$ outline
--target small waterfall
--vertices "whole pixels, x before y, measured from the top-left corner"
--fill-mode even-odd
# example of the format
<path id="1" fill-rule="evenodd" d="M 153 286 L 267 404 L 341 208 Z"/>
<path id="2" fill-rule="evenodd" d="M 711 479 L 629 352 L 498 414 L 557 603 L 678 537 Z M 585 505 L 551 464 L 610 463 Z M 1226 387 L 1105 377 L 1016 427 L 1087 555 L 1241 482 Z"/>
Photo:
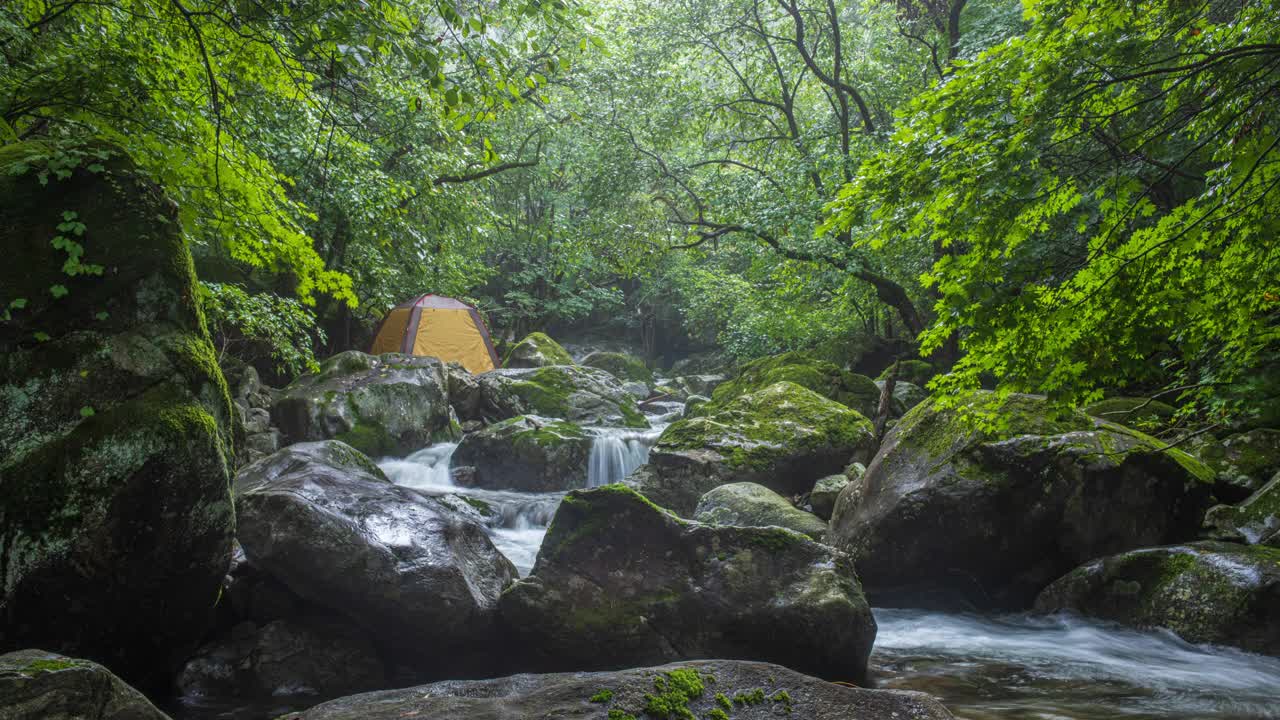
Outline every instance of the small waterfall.
<path id="1" fill-rule="evenodd" d="M 403 459 L 385 459 L 378 465 L 393 483 L 413 489 L 426 491 L 452 490 L 454 486 L 450 471 L 451 458 L 459 443 L 439 443 L 420 450 Z"/>
<path id="2" fill-rule="evenodd" d="M 637 468 L 648 461 L 649 451 L 657 441 L 662 429 L 642 430 L 615 428 L 595 428 L 591 430 L 595 436 L 589 456 L 587 486 L 595 487 L 621 481 Z"/>

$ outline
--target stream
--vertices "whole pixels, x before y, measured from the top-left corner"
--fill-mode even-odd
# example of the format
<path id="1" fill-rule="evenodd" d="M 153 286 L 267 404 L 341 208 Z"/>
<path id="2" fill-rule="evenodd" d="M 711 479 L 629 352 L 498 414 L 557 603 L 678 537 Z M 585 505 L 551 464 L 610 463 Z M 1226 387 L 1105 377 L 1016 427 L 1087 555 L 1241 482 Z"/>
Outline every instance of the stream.
<path id="1" fill-rule="evenodd" d="M 937 697 L 961 720 L 1247 720 L 1280 719 L 1280 660 L 1227 648 L 1187 644 L 1167 631 L 1143 632 L 1078 617 L 1017 615 L 985 616 L 929 611 L 878 608 L 873 610 L 879 627 L 871 660 L 872 675 L 878 687 L 925 691 Z M 403 460 L 385 460 L 379 464 L 394 482 L 430 494 L 460 494 L 483 500 L 498 510 L 488 530 L 496 546 L 516 565 L 523 577 L 530 572 L 547 527 L 564 493 L 529 493 L 456 487 L 449 480 L 448 463 L 454 444 L 429 447 Z M 645 461 L 659 431 L 596 428 L 587 485 L 592 487 L 620 480 Z"/>

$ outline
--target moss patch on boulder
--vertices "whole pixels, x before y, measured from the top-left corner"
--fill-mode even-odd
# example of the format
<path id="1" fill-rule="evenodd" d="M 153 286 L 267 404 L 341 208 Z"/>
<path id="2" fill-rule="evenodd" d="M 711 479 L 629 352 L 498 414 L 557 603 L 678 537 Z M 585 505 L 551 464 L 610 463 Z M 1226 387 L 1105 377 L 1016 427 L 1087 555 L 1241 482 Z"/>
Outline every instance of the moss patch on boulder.
<path id="1" fill-rule="evenodd" d="M 504 368 L 526 368 L 543 367 L 555 365 L 573 365 L 574 361 L 572 357 L 562 346 L 549 336 L 541 332 L 532 332 L 511 348 L 503 364 Z"/>
<path id="2" fill-rule="evenodd" d="M 582 364 L 588 366 L 603 369 L 623 381 L 634 381 L 652 385 L 654 381 L 653 374 L 641 358 L 628 354 L 617 352 L 600 351 L 592 353 L 583 359 Z"/>
<path id="3" fill-rule="evenodd" d="M 836 402 L 843 404 L 869 417 L 874 415 L 879 398 L 879 390 L 871 379 L 842 369 L 834 364 L 797 351 L 758 359 L 745 364 L 736 378 L 718 385 L 711 396 L 715 405 L 724 405 L 736 398 L 782 381 L 795 383 Z"/>

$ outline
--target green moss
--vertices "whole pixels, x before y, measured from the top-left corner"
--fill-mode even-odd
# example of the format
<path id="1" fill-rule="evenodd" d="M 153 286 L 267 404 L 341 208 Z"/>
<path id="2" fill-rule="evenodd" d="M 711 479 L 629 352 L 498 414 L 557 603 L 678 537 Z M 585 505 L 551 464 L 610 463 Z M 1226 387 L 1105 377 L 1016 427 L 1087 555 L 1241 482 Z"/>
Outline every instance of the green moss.
<path id="1" fill-rule="evenodd" d="M 24 674 L 31 675 L 49 672 L 56 672 L 78 667 L 82 664 L 72 659 L 65 658 L 51 659 L 36 660 L 23 667 L 20 671 Z"/>
<path id="2" fill-rule="evenodd" d="M 592 703 L 609 703 L 612 699 L 614 695 L 613 691 L 609 689 L 601 689 L 591 697 L 589 701 Z"/>
<path id="3" fill-rule="evenodd" d="M 391 453 L 396 448 L 396 440 L 382 426 L 372 423 L 365 423 L 356 425 L 347 431 L 336 435 L 335 439 L 345 443 L 368 456 L 377 456 Z"/>
<path id="4" fill-rule="evenodd" d="M 751 544 L 775 553 L 781 553 L 796 545 L 809 541 L 808 537 L 800 533 L 782 527 L 765 527 L 763 528 L 752 528 L 748 539 Z"/>
<path id="5" fill-rule="evenodd" d="M 778 703 L 783 705 L 787 713 L 790 714 L 792 709 L 792 701 L 789 693 L 785 690 L 779 690 L 772 696 L 770 698 L 773 702 Z"/>
<path id="6" fill-rule="evenodd" d="M 766 699 L 765 691 L 761 688 L 757 688 L 748 693 L 738 693 L 734 695 L 733 701 L 736 705 L 745 706 L 749 706 L 758 705 L 764 703 Z"/>
<path id="7" fill-rule="evenodd" d="M 717 693 L 714 699 L 717 704 L 726 711 L 732 711 L 733 707 L 732 702 L 728 696 L 723 693 Z"/>
<path id="8" fill-rule="evenodd" d="M 719 708 L 714 708 L 704 716 L 708 720 L 729 720 L 730 716 L 723 710 Z"/>
<path id="9" fill-rule="evenodd" d="M 598 368 L 606 371 L 618 378 L 625 381 L 637 381 L 652 385 L 653 379 L 652 373 L 641 359 L 624 353 L 602 351 L 593 353 L 583 360 L 583 365 Z"/>
<path id="10" fill-rule="evenodd" d="M 923 387 L 936 373 L 931 363 L 917 359 L 897 361 L 896 380 L 907 382 Z M 893 365 L 883 371 L 876 379 L 882 381 L 887 380 L 889 375 L 893 370 Z"/>
<path id="11" fill-rule="evenodd" d="M 788 352 L 780 355 L 757 359 L 744 366 L 738 377 L 722 384 L 713 391 L 711 402 L 713 409 L 725 405 L 734 399 L 780 382 L 792 382 L 847 407 L 866 413 L 873 411 L 879 397 L 879 390 L 869 378 L 843 370 L 834 364 L 800 352 Z"/>
<path id="12" fill-rule="evenodd" d="M 634 716 L 619 709 L 614 708 L 608 711 L 608 720 L 637 720 Z"/>
<path id="13" fill-rule="evenodd" d="M 466 504 L 467 503 L 484 515 L 488 517 L 494 516 L 495 512 L 490 504 L 483 500 L 473 497 L 465 495 L 460 496 Z"/>
<path id="14" fill-rule="evenodd" d="M 1112 397 L 1092 404 L 1084 408 L 1085 412 L 1094 417 L 1111 422 L 1136 428 L 1142 430 L 1159 430 L 1171 421 L 1177 412 L 1175 408 L 1165 403 L 1144 398 L 1120 397 Z"/>
<path id="15" fill-rule="evenodd" d="M 683 668 L 670 671 L 654 678 L 654 686 L 657 694 L 645 694 L 645 713 L 657 718 L 677 718 L 681 720 L 694 720 L 695 717 L 688 707 L 689 701 L 703 695 L 705 688 L 702 678 L 695 669 Z"/>
<path id="16" fill-rule="evenodd" d="M 553 339 L 544 333 L 540 332 L 533 332 L 511 348 L 504 361 L 504 366 L 511 366 L 512 360 L 535 360 L 540 365 L 571 365 L 575 363 L 567 351 Z"/>

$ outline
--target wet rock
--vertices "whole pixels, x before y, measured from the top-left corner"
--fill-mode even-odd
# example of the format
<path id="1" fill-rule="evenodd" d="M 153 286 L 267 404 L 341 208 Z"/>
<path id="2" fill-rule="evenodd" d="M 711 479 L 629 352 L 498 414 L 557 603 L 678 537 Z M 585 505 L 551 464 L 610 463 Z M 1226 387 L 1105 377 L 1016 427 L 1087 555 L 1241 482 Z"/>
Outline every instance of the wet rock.
<path id="1" fill-rule="evenodd" d="M 694 394 L 688 397 L 685 402 L 685 406 L 683 415 L 686 417 L 697 416 L 697 409 L 708 404 L 710 401 L 709 397 Z"/>
<path id="2" fill-rule="evenodd" d="M 918 386 L 904 381 L 896 381 L 891 399 L 890 418 L 899 418 L 912 408 L 928 398 L 928 393 Z M 882 393 L 886 381 L 878 380 L 874 384 Z"/>
<path id="3" fill-rule="evenodd" d="M 1212 535 L 1220 539 L 1235 540 L 1249 544 L 1270 544 L 1280 548 L 1280 471 L 1268 483 L 1238 506 L 1221 505 L 1213 508 L 1206 515 L 1205 524 Z"/>
<path id="4" fill-rule="evenodd" d="M 439 359 L 391 353 L 375 356 L 356 351 L 347 351 L 334 356 L 322 363 L 319 372 L 300 377 L 283 390 L 272 409 L 272 417 L 289 443 L 334 439 L 342 441 L 369 455 L 406 455 L 431 443 L 458 439 L 460 427 L 449 403 L 447 380 L 443 363 Z"/>
<path id="5" fill-rule="evenodd" d="M 1053 583 L 1036 599 L 1037 612 L 1071 611 L 1140 628 L 1168 628 L 1189 642 L 1230 645 L 1254 652 L 1280 656 L 1280 549 L 1218 542 L 1200 542 L 1183 545 L 1140 549 L 1089 562 Z"/>
<path id="6" fill-rule="evenodd" d="M 837 499 L 841 491 L 852 482 L 859 482 L 866 471 L 864 464 L 855 462 L 850 464 L 842 474 L 835 474 L 819 479 L 810 493 L 809 500 L 813 513 L 823 520 L 829 520 L 834 510 Z"/>
<path id="7" fill-rule="evenodd" d="M 1235 434 L 1221 440 L 1207 439 L 1192 446 L 1190 450 L 1216 473 L 1215 495 L 1226 502 L 1240 502 L 1257 490 L 1280 470 L 1280 430 L 1268 429 L 1256 429 Z"/>
<path id="8" fill-rule="evenodd" d="M 0 655 L 0 716 L 7 720 L 168 720 L 167 716 L 154 707 L 142 694 L 118 678 L 105 668 L 87 660 L 75 659 L 39 650 L 23 650 Z"/>
<path id="9" fill-rule="evenodd" d="M 501 596 L 503 626 L 525 651 L 521 666 L 538 670 L 614 668 L 699 657 L 766 660 L 827 678 L 857 681 L 863 677 L 876 627 L 847 556 L 784 528 L 715 527 L 684 521 L 621 484 L 570 492 L 557 510 L 532 573 Z"/>
<path id="10" fill-rule="evenodd" d="M 792 382 L 857 411 L 867 417 L 874 417 L 879 403 L 879 389 L 871 379 L 842 369 L 832 363 L 814 358 L 802 352 L 790 352 L 779 355 L 757 359 L 743 366 L 738 377 L 718 385 L 711 396 L 715 404 L 722 405 L 737 397 L 783 381 Z"/>
<path id="11" fill-rule="evenodd" d="M 459 363 L 455 362 L 448 362 L 445 367 L 447 391 L 449 401 L 457 416 L 463 423 L 464 429 L 467 423 L 473 423 L 482 419 L 482 411 L 483 395 L 478 378 Z"/>
<path id="12" fill-rule="evenodd" d="M 1006 423 L 1001 432 L 980 430 L 959 411 L 939 409 L 931 400 L 910 411 L 888 435 L 862 480 L 845 487 L 836 503 L 828 539 L 853 554 L 862 580 L 876 603 L 913 606 L 937 604 L 989 608 L 1026 608 L 1039 589 L 1071 568 L 1099 555 L 1194 538 L 1207 504 L 1211 474 L 1203 465 L 1178 450 L 1162 451 L 1160 442 L 1124 427 L 1095 420 L 1081 412 L 1055 409 L 1041 398 L 1015 395 L 1003 400 L 988 394 L 978 396 L 966 410 Z"/>
<path id="13" fill-rule="evenodd" d="M 725 375 L 710 374 L 706 375 L 691 375 L 679 376 L 672 379 L 672 384 L 682 392 L 689 396 L 697 395 L 710 397 L 716 388 L 728 380 Z"/>
<path id="14" fill-rule="evenodd" d="M 561 345 L 544 333 L 535 331 L 527 336 L 514 346 L 508 354 L 503 366 L 505 368 L 534 368 L 558 365 L 575 365 L 573 358 Z"/>
<path id="15" fill-rule="evenodd" d="M 516 576 L 514 567 L 495 549 L 480 524 L 438 500 L 392 484 L 370 460 L 339 441 L 295 444 L 244 469 L 237 478 L 237 510 L 240 521 L 239 540 L 249 561 L 309 603 L 341 613 L 372 634 L 380 649 L 409 661 L 440 664 L 442 671 L 460 671 L 463 650 L 485 648 L 491 636 L 498 595 Z"/>
<path id="16" fill-rule="evenodd" d="M 732 372 L 735 368 L 736 363 L 732 358 L 719 351 L 711 351 L 692 354 L 674 362 L 666 374 L 670 376 L 677 376 L 699 374 L 726 374 Z"/>
<path id="17" fill-rule="evenodd" d="M 275 620 L 260 626 L 252 622 L 239 623 L 224 635 L 204 645 L 185 666 L 176 679 L 177 690 L 185 697 L 234 697 L 243 699 L 256 697 L 309 696 L 333 697 L 385 687 L 386 683 L 383 667 L 366 633 L 347 620 L 333 615 L 312 615 Z"/>
<path id="18" fill-rule="evenodd" d="M 617 352 L 598 351 L 587 355 L 582 361 L 583 365 L 597 368 L 607 371 L 622 382 L 633 381 L 641 383 L 647 386 L 652 385 L 654 381 L 653 374 L 642 359 L 633 355 Z"/>
<path id="19" fill-rule="evenodd" d="M 536 492 L 557 491 L 585 487 L 592 437 L 575 423 L 530 415 L 525 415 L 497 423 L 463 438 L 453 456 L 452 463 L 464 466 L 472 466 L 476 469 L 467 482 L 478 487 Z"/>
<path id="20" fill-rule="evenodd" d="M 234 518 L 229 490 L 236 414 L 198 306 L 199 290 L 173 204 L 117 149 L 99 145 L 80 148 L 102 171 L 73 168 L 69 177 L 38 183 L 33 170 L 17 172 L 33 154 L 47 158 L 51 148 L 39 143 L 13 143 L 0 149 L 0 241 L 7 258 L 0 271 L 4 299 L 27 299 L 0 328 L 0 561 L 4 587 L 0 599 L 0 648 L 41 647 L 107 663 L 126 680 L 146 687 L 163 683 L 209 628 L 219 585 L 229 560 Z M 101 272 L 68 276 L 50 242 L 64 221 L 64 211 L 83 224 L 84 260 L 101 266 Z M 68 290 L 60 299 L 49 294 L 53 284 Z"/>
<path id="21" fill-rule="evenodd" d="M 641 382 L 629 381 L 622 384 L 623 390 L 637 400 L 643 400 L 650 396 L 649 386 Z"/>
<path id="22" fill-rule="evenodd" d="M 777 665 L 729 660 L 699 660 L 676 664 L 609 672 L 520 675 L 490 680 L 452 681 L 334 700 L 307 711 L 306 720 L 398 720 L 409 716 L 418 720 L 510 720 L 516 718 L 604 718 L 680 717 L 717 718 L 716 709 L 734 720 L 759 720 L 781 717 L 813 720 L 948 720 L 953 717 L 940 703 L 923 693 L 865 690 L 822 681 Z"/>
<path id="23" fill-rule="evenodd" d="M 1175 418 L 1176 408 L 1160 401 L 1148 398 L 1132 397 L 1111 397 L 1084 407 L 1086 413 L 1099 419 L 1148 432 L 1154 432 L 1162 429 Z"/>
<path id="24" fill-rule="evenodd" d="M 483 397 L 483 412 L 487 417 L 500 420 L 530 414 L 566 420 L 583 425 L 604 425 L 646 428 L 650 425 L 637 406 L 635 398 L 628 394 L 613 376 L 601 369 L 572 365 L 556 365 L 530 369 L 492 371 L 479 376 Z"/>
<path id="25" fill-rule="evenodd" d="M 703 494 L 720 485 L 733 482 L 755 482 L 785 496 L 807 493 L 817 479 L 838 471 L 855 458 L 865 459 L 874 441 L 871 423 L 859 413 L 793 383 L 782 382 L 734 399 L 725 405 L 673 423 L 662 433 L 647 463 L 628 479 L 652 501 L 688 517 Z"/>
<path id="26" fill-rule="evenodd" d="M 785 498 L 765 487 L 754 483 L 731 483 L 714 488 L 702 496 L 692 518 L 698 522 L 712 525 L 750 527 L 761 527 L 774 526 L 787 528 L 821 542 L 827 531 L 827 524 L 813 514 L 796 508 Z"/>

